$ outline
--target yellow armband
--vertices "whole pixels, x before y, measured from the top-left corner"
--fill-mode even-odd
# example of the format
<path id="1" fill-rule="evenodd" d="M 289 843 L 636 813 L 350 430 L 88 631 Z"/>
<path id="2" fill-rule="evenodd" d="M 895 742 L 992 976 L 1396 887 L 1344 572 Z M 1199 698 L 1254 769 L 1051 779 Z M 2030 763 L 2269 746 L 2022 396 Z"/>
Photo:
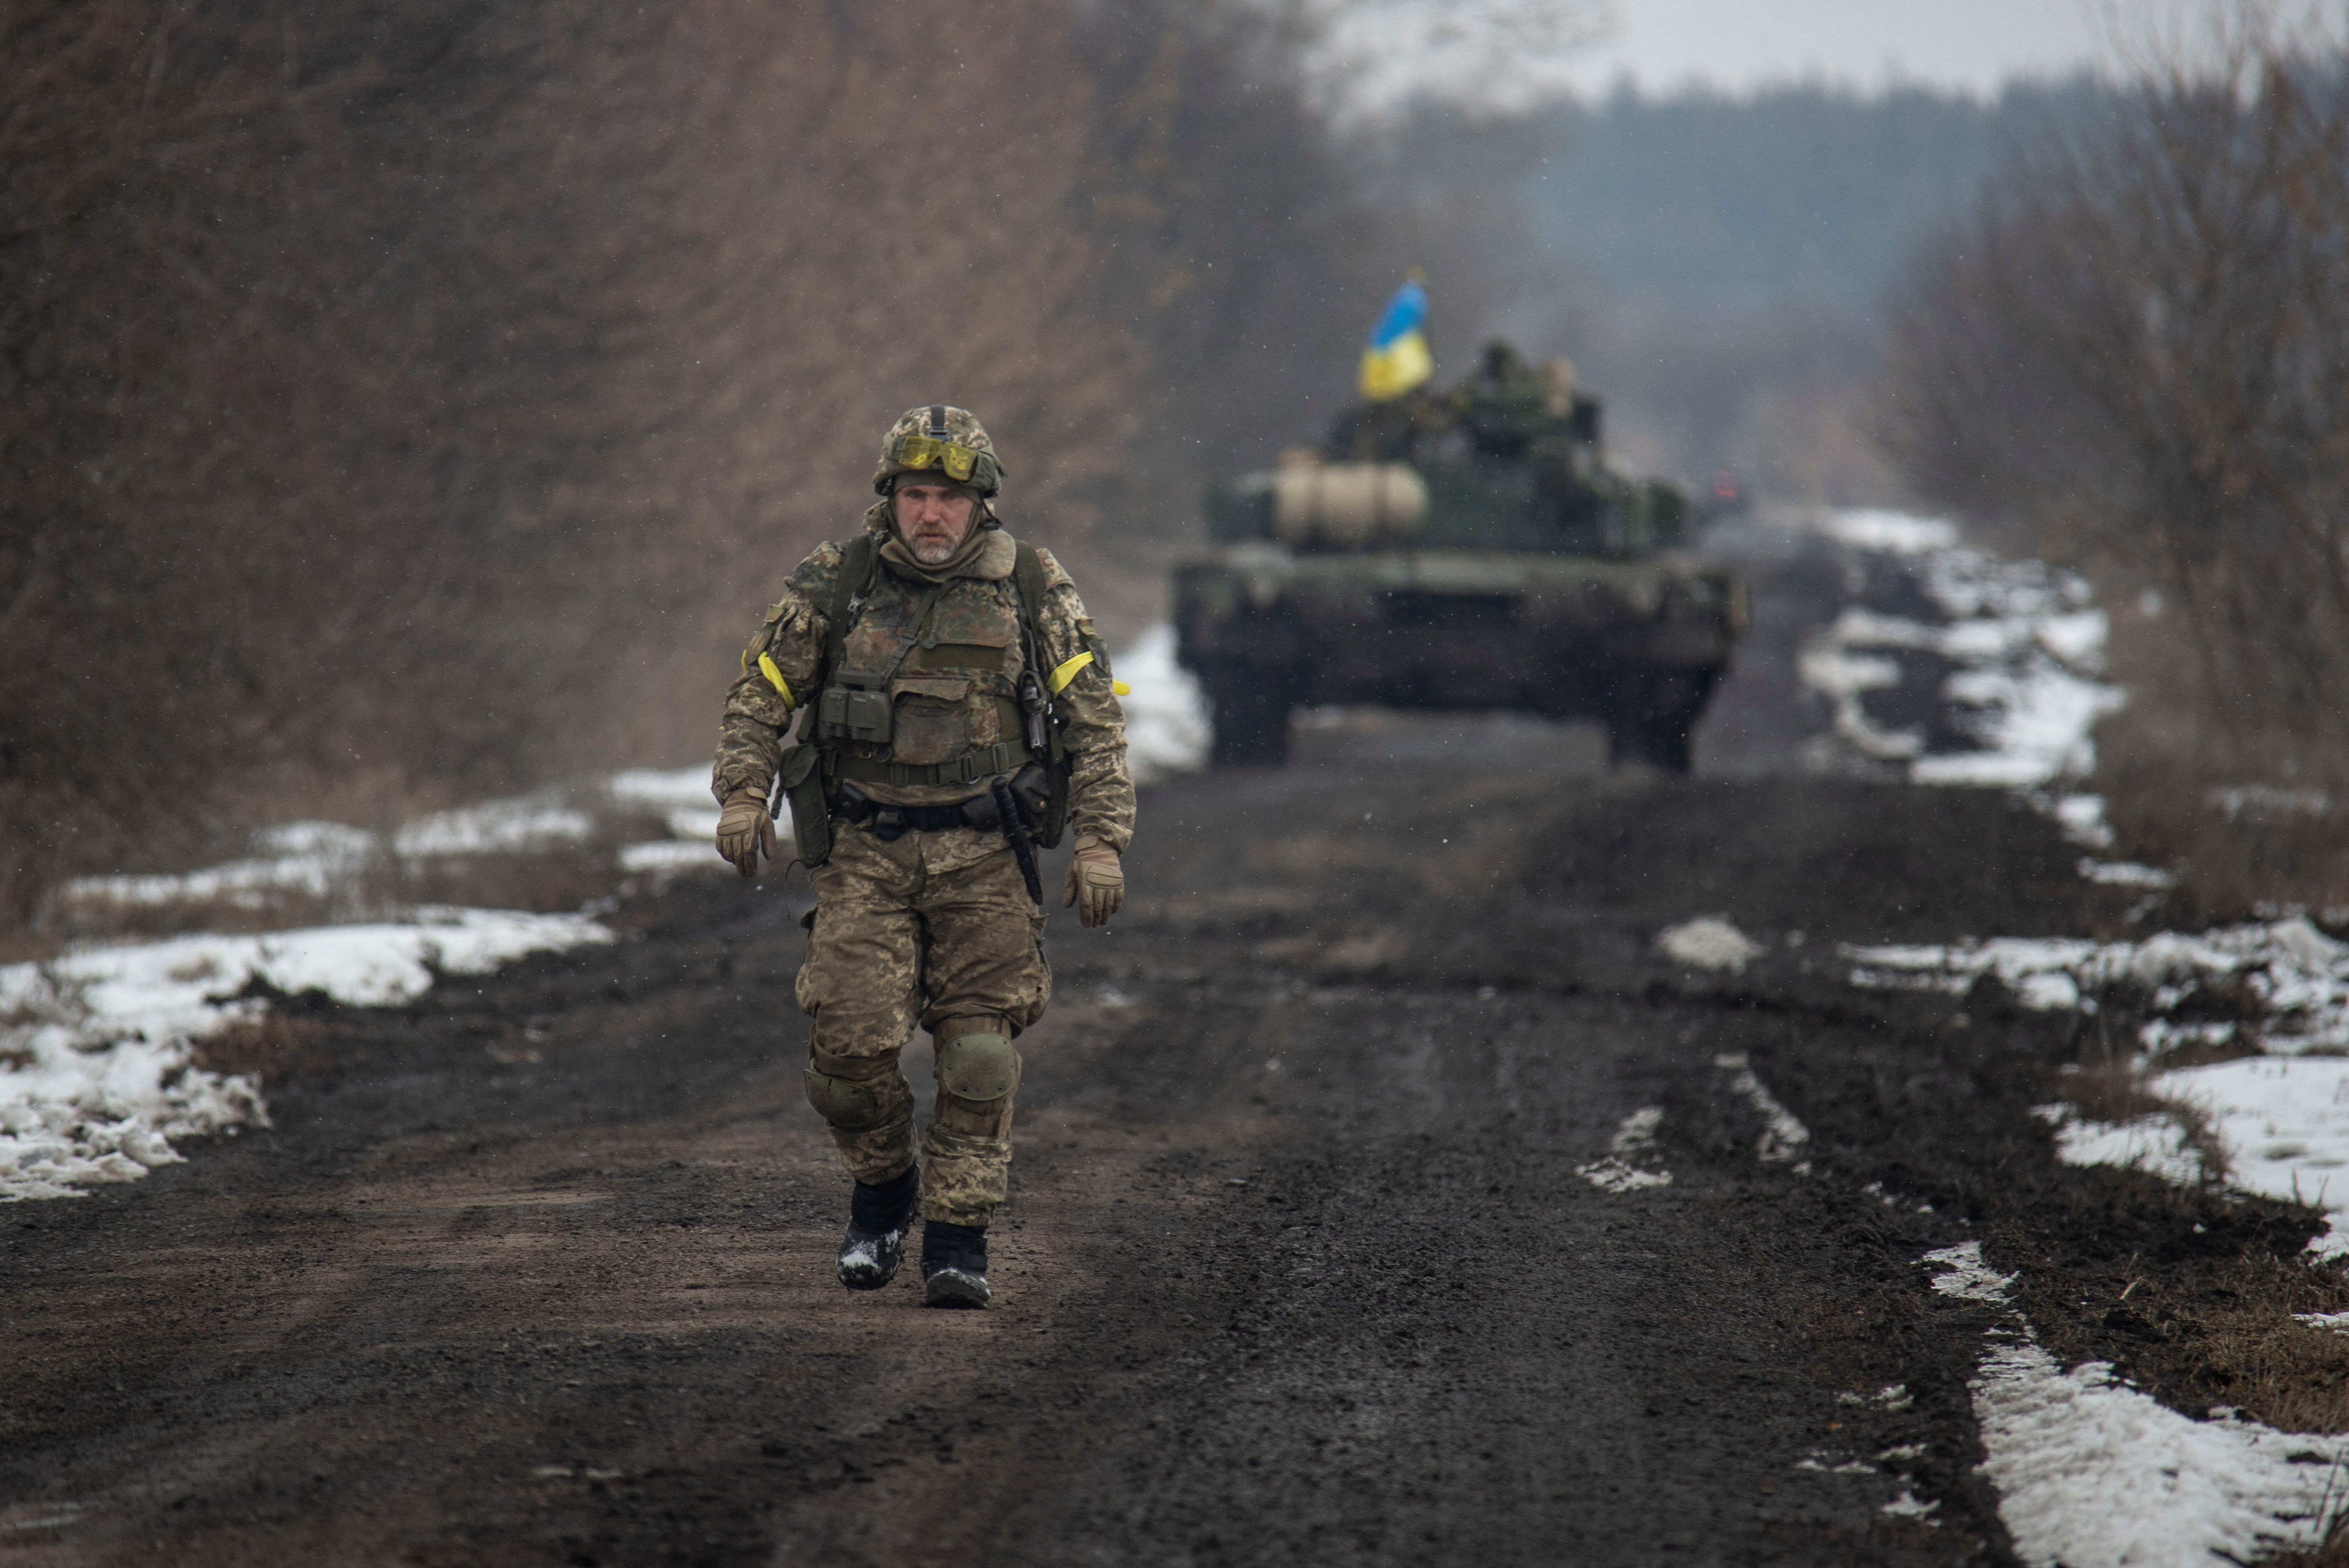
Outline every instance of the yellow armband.
<path id="1" fill-rule="evenodd" d="M 1094 663 L 1094 654 L 1086 651 L 1061 664 L 1050 672 L 1046 683 L 1049 694 L 1056 696 L 1061 692 L 1081 669 Z M 1124 682 L 1112 680 L 1112 689 L 1116 696 L 1123 696 L 1131 695 L 1131 688 Z"/>
<path id="2" fill-rule="evenodd" d="M 796 701 L 788 684 L 770 655 L 761 652 L 757 662 L 760 669 L 774 688 L 783 696 L 787 707 L 796 707 Z"/>

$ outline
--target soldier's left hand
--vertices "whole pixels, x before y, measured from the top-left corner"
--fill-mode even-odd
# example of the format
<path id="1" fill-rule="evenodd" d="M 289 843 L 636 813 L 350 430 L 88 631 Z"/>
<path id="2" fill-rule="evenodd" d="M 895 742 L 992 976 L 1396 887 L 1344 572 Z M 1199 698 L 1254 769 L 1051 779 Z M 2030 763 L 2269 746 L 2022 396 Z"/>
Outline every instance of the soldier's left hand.
<path id="1" fill-rule="evenodd" d="M 1082 925 L 1089 928 L 1104 924 L 1121 908 L 1125 883 L 1118 851 L 1104 845 L 1089 841 L 1079 844 L 1072 858 L 1064 889 L 1064 907 L 1077 905 Z"/>

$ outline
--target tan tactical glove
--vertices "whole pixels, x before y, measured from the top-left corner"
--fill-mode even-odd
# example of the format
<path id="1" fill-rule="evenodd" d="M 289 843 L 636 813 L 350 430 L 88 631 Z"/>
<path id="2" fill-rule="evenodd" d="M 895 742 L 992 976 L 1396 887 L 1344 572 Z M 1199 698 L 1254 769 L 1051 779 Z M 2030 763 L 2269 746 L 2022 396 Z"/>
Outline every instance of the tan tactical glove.
<path id="1" fill-rule="evenodd" d="M 736 791 L 723 805 L 716 835 L 717 851 L 746 879 L 758 874 L 761 849 L 771 861 L 774 857 L 775 835 L 763 792 L 744 789 Z"/>
<path id="2" fill-rule="evenodd" d="M 1122 905 L 1125 883 L 1118 851 L 1093 841 L 1080 840 L 1071 863 L 1064 889 L 1064 907 L 1078 905 L 1082 925 L 1089 928 L 1105 924 Z"/>

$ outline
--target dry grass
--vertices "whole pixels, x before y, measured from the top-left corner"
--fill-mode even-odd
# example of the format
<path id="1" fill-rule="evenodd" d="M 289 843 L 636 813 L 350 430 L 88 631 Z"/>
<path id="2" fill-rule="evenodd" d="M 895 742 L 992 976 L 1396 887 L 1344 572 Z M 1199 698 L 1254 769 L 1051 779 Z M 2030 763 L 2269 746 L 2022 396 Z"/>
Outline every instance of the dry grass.
<path id="1" fill-rule="evenodd" d="M 905 406 L 945 398 L 979 410 L 1008 458 L 1007 520 L 1046 543 L 1082 538 L 1107 520 L 1157 540 L 1175 518 L 1124 515 L 1118 487 L 1164 453 L 1183 454 L 1147 488 L 1190 513 L 1200 453 L 1219 466 L 1319 391 L 1377 304 L 1362 201 L 1301 100 L 1292 36 L 1248 8 L 1003 0 L 978 30 L 944 0 L 908 0 L 887 22 L 821 0 L 391 7 L 347 0 L 37 0 L 0 12 L 0 187 L 12 280 L 0 313 L 0 927 L 22 921 L 59 877 L 193 853 L 227 826 L 316 815 L 365 823 L 706 746 L 740 644 L 802 552 L 856 526 L 882 428 Z M 904 39 L 954 38 L 950 58 Z"/>
<path id="2" fill-rule="evenodd" d="M 2349 96 L 2340 91 L 2349 43 L 2336 28 L 2296 29 L 2261 0 L 2218 0 L 2202 12 L 2208 34 L 2146 46 L 2113 109 L 2014 151 L 1959 233 L 1924 255 L 1890 337 L 1888 431 L 1920 492 L 1980 518 L 2034 552 L 2089 569 L 2115 614 L 2114 675 L 2137 699 L 2099 731 L 2099 781 L 2126 854 L 2180 869 L 2188 915 L 2232 919 L 2276 903 L 2349 904 L 2349 841 L 2333 817 L 2268 806 L 2227 816 L 2210 804 L 2213 789 L 2259 786 L 2274 800 L 2315 792 L 2349 801 L 2349 382 L 2308 368 L 2340 361 L 2349 338 Z"/>
<path id="3" fill-rule="evenodd" d="M 216 1072 L 254 1076 L 267 1085 L 292 1076 L 330 1071 L 337 1063 L 329 1045 L 333 1032 L 330 1023 L 274 1008 L 255 1019 L 240 1021 L 202 1041 L 194 1051 L 195 1065 Z"/>
<path id="4" fill-rule="evenodd" d="M 2127 857 L 2178 870 L 2182 884 L 2172 896 L 2175 917 L 2189 921 L 2246 920 L 2280 905 L 2300 906 L 2320 916 L 2349 907 L 2349 746 L 2314 725 L 2247 730 L 2199 704 L 2140 699 L 2098 726 L 2095 789 L 2106 797 L 2107 814 Z M 2116 617 L 2110 650 L 2113 676 L 2127 689 L 2143 694 L 2191 691 L 2193 656 L 2170 617 L 2125 610 Z"/>
<path id="5" fill-rule="evenodd" d="M 2115 1126 L 2158 1119 L 2178 1126 L 2184 1142 L 2199 1157 L 2205 1183 L 2223 1182 L 2229 1171 L 2224 1143 L 2211 1125 L 2207 1109 L 2196 1103 L 2155 1095 L 2146 1087 L 2145 1074 L 2132 1063 L 2106 1062 L 2086 1065 L 2057 1080 L 2059 1097 L 2086 1120 Z"/>
<path id="6" fill-rule="evenodd" d="M 2311 1261 L 2301 1249 L 2309 1229 L 2304 1212 L 2284 1204 L 2176 1186 L 2142 1173 L 2106 1171 L 2076 1173 L 2068 1185 L 2075 1213 L 2069 1240 L 2028 1221 L 1996 1240 L 1993 1252 L 2024 1265 L 2018 1286 L 2024 1312 L 2050 1349 L 2068 1365 L 2091 1360 L 2112 1361 L 2123 1377 L 2188 1414 L 2231 1406 L 2280 1430 L 2331 1434 L 2349 1431 L 2349 1336 L 2297 1323 L 2295 1315 L 2349 1311 L 2349 1264 Z"/>
<path id="7" fill-rule="evenodd" d="M 2324 1543 L 2313 1551 L 2280 1553 L 2264 1555 L 2257 1560 L 2261 1568 L 2349 1568 L 2349 1514 L 2336 1513 Z M 2343 1477 L 2341 1486 L 2349 1487 L 2349 1477 Z"/>

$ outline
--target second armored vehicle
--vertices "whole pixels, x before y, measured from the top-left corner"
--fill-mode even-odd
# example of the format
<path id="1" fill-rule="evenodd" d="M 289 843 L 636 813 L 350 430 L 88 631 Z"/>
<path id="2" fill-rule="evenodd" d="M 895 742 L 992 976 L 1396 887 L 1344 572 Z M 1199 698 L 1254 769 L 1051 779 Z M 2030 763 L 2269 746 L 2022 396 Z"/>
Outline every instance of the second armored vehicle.
<path id="1" fill-rule="evenodd" d="M 1289 454 L 1279 469 L 1213 487 L 1207 507 L 1212 554 L 1177 568 L 1178 658 L 1200 677 L 1214 708 L 1214 758 L 1224 765 L 1285 761 L 1291 711 L 1301 706 L 1363 704 L 1428 709 L 1511 709 L 1603 722 L 1613 758 L 1684 773 L 1691 765 L 1691 734 L 1746 623 L 1745 590 L 1732 572 L 1685 552 L 1691 508 L 1678 489 L 1617 474 L 1601 459 L 1598 400 L 1578 393 L 1562 361 L 1537 371 L 1495 343 L 1476 372 L 1447 397 L 1426 393 L 1357 407 L 1340 418 L 1324 452 Z"/>

